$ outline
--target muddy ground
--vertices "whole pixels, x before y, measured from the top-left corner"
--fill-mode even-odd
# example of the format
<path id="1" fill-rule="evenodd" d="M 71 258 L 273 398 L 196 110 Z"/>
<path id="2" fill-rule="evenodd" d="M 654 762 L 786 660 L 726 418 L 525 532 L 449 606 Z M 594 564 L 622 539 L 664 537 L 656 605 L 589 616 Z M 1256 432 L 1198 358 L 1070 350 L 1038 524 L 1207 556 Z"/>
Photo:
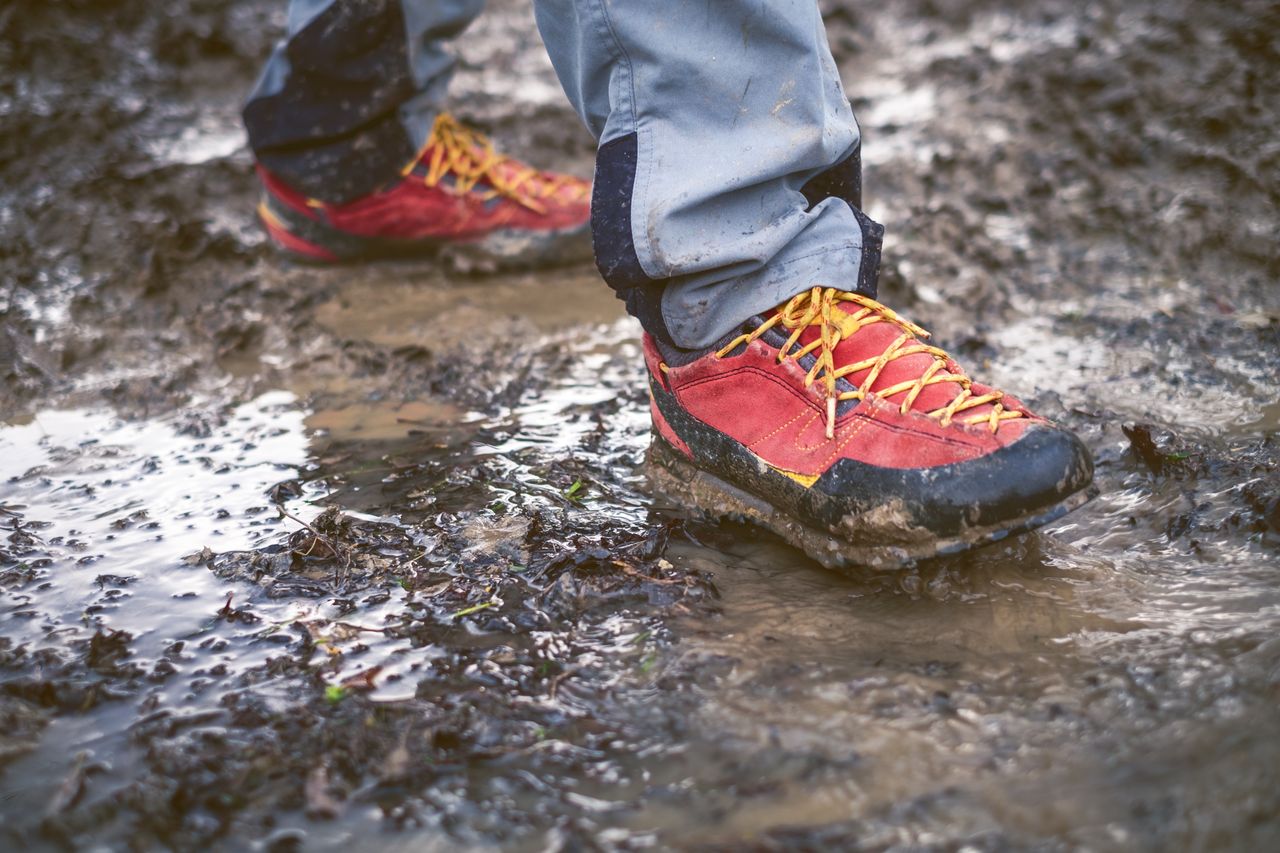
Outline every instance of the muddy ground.
<path id="1" fill-rule="evenodd" d="M 1276 849 L 1280 844 L 1280 216 L 1280 15 L 1270 2 L 826 2 L 832 44 L 863 127 L 870 213 L 888 227 L 883 298 L 928 326 L 973 368 L 1081 432 L 1097 457 L 1101 498 L 1045 532 L 895 574 L 832 575 L 761 532 L 697 522 L 645 497 L 640 461 L 648 438 L 637 329 L 588 267 L 517 276 L 463 277 L 428 261 L 330 270 L 290 266 L 272 254 L 252 221 L 255 187 L 236 109 L 283 22 L 282 2 L 69 2 L 0 9 L 0 795 L 0 838 L 8 849 L 482 848 L 543 849 Z M 499 0 L 462 42 L 456 110 L 538 164 L 590 175 L 593 145 L 561 98 L 524 3 Z"/>

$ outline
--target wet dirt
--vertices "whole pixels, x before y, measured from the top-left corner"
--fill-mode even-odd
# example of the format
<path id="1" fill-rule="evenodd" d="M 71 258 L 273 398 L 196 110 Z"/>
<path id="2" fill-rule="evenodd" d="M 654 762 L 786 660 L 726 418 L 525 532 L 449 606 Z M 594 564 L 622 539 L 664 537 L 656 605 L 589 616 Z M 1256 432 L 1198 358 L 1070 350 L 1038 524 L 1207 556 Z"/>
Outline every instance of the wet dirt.
<path id="1" fill-rule="evenodd" d="M 283 22 L 282 3 L 79 1 L 0 11 L 0 700 L 0 836 L 7 848 L 100 849 L 633 849 L 1273 849 L 1280 844 L 1280 286 L 1279 18 L 1272 3 L 826 2 L 831 41 L 863 128 L 869 212 L 888 227 L 883 298 L 927 326 L 976 372 L 1082 433 L 1098 461 L 1099 499 L 1041 532 L 898 572 L 834 575 L 762 531 L 695 522 L 646 495 L 640 463 L 649 438 L 637 328 L 588 267 L 525 275 L 462 277 L 427 262 L 333 269 L 295 268 L 274 257 L 251 221 L 254 185 L 236 108 Z M 589 175 L 593 145 L 560 98 L 524 3 L 498 2 L 462 41 L 457 110 L 536 163 Z"/>

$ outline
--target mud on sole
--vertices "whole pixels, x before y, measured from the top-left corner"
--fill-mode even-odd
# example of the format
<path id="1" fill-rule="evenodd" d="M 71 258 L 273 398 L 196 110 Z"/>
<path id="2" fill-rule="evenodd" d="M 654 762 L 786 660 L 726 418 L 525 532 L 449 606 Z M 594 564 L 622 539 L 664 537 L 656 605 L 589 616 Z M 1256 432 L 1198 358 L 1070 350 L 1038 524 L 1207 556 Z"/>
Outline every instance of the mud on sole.
<path id="1" fill-rule="evenodd" d="M 803 524 L 759 497 L 693 465 L 659 435 L 655 434 L 646 455 L 646 474 L 653 494 L 663 497 L 708 519 L 746 522 L 769 530 L 829 569 L 840 571 L 863 567 L 879 569 L 901 569 L 928 558 L 952 555 L 1048 524 L 1086 503 L 1098 494 L 1095 487 L 1086 488 L 1057 503 L 996 524 L 970 528 L 960 535 L 949 537 L 922 537 L 918 542 L 870 544 L 847 540 L 829 532 Z"/>

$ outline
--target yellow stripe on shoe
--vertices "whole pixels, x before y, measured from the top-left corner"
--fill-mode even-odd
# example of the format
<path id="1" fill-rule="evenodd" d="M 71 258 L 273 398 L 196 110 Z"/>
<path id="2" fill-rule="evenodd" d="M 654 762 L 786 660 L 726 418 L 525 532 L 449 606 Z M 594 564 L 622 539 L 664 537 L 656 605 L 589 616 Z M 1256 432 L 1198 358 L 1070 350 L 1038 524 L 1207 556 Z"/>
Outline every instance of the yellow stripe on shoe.
<path id="1" fill-rule="evenodd" d="M 812 487 L 821 475 L 807 475 L 794 472 L 779 468 L 765 463 L 770 469 L 791 479 L 803 487 L 807 489 Z"/>

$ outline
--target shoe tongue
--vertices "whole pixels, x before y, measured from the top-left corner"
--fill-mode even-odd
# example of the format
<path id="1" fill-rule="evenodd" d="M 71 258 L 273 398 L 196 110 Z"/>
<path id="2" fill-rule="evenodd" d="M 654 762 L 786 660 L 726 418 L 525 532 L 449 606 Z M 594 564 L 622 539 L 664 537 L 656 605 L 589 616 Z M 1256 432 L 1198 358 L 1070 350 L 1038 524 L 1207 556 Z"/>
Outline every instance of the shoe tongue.
<path id="1" fill-rule="evenodd" d="M 833 354 L 833 360 L 837 369 L 847 365 L 877 358 L 903 334 L 903 330 L 893 323 L 883 320 L 860 327 L 852 336 L 841 339 Z M 842 377 L 859 389 L 876 392 L 900 383 L 917 380 L 934 363 L 935 357 L 925 352 L 896 358 L 888 362 L 880 372 L 870 388 L 864 387 L 870 367 Z M 928 412 L 945 407 L 961 392 L 961 384 L 952 382 L 939 382 L 925 386 L 912 405 L 912 411 Z M 799 342 L 804 345 L 820 339 L 820 327 L 812 324 L 802 332 Z M 881 398 L 893 404 L 901 404 L 908 394 L 909 390 Z M 965 417 L 987 413 L 989 405 L 965 411 Z M 837 308 L 832 312 L 837 319 L 842 319 L 850 314 Z M 938 376 L 951 375 L 944 368 L 933 375 Z M 904 349 L 920 341 L 914 340 L 904 344 Z"/>

